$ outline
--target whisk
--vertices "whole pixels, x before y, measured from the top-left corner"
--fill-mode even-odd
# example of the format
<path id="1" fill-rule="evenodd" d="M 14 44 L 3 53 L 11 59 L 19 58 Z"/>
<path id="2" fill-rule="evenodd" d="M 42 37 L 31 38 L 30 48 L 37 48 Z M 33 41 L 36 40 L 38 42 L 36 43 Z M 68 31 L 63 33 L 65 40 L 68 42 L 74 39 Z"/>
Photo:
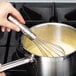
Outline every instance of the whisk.
<path id="1" fill-rule="evenodd" d="M 48 56 L 46 57 L 50 56 L 54 57 L 55 55 L 58 56 L 64 56 L 65 54 L 65 52 L 63 48 L 56 44 L 51 42 L 46 42 L 48 41 L 43 40 L 36 36 L 36 34 L 35 34 L 26 26 L 21 24 L 18 20 L 11 16 L 9 16 L 8 19 L 12 22 L 18 26 L 23 33 L 25 35 L 36 44 L 36 45 L 39 49 L 41 53 L 43 56 Z"/>

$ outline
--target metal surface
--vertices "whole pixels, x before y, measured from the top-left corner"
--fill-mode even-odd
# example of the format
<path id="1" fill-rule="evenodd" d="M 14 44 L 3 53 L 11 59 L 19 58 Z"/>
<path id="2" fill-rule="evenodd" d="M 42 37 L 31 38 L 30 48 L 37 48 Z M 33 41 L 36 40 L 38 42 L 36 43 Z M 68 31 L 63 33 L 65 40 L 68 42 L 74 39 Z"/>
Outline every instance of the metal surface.
<path id="1" fill-rule="evenodd" d="M 48 42 L 52 42 L 58 45 L 64 49 L 65 53 L 65 55 L 67 55 L 75 51 L 76 47 L 75 38 L 76 40 L 76 29 L 68 25 L 60 23 L 44 23 L 40 24 L 36 26 L 33 28 L 32 29 L 33 32 L 39 37 L 44 40 Z M 23 35 L 22 40 L 23 47 L 28 49 L 29 51 L 30 52 L 40 56 L 43 56 L 36 47 L 38 46 L 35 46 L 25 35 L 24 37 Z M 34 49 L 35 48 L 37 49 Z"/>
<path id="2" fill-rule="evenodd" d="M 36 0 L 25 0 L 27 1 L 23 0 L 8 0 L 11 2 L 30 2 L 28 3 L 36 2 L 40 2 L 38 3 L 42 2 L 40 3 L 45 2 L 49 3 L 54 1 L 52 0 L 38 0 L 40 1 Z"/>
<path id="3" fill-rule="evenodd" d="M 76 0 L 71 0 L 73 1 L 69 0 L 64 0 L 66 1 L 62 0 L 8 0 L 11 2 L 30 2 L 28 3 L 36 2 L 34 3 L 39 2 L 39 3 L 42 2 L 48 2 L 51 3 L 49 2 L 61 3 L 74 3 L 75 2 L 76 4 Z"/>
<path id="4" fill-rule="evenodd" d="M 47 57 L 39 56 L 35 54 L 31 56 L 31 59 L 34 59 L 34 65 L 33 63 L 34 67 L 32 68 L 35 68 L 31 71 L 33 72 L 34 69 L 36 72 L 35 71 L 34 76 L 70 76 L 73 71 L 74 70 L 71 70 L 74 64 L 74 62 L 73 64 L 71 60 L 73 59 L 73 62 L 75 60 L 74 55 L 76 55 L 73 51 L 72 53 L 71 53 L 68 55 L 61 57 Z M 7 68 L 6 65 L 9 66 L 11 66 L 13 64 L 15 64 L 11 67 L 10 68 L 11 68 L 15 66 L 15 65 L 18 66 L 16 65 L 20 66 L 17 64 L 23 65 L 21 64 L 26 63 L 31 62 L 30 59 L 22 59 L 24 60 L 14 63 L 10 62 L 12 63 L 9 65 L 6 64 L 8 64 L 10 63 L 4 64 L 4 67 L 2 71 L 7 69 L 4 69 L 6 68 L 9 69 L 9 67 Z M 27 46 L 22 46 L 27 49 L 25 49 L 27 54 L 28 51 L 29 52 L 28 48 L 25 47 Z M 41 27 L 39 25 L 34 28 L 36 30 L 39 28 L 37 27 Z M 74 28 L 72 28 L 74 32 L 76 32 Z M 66 24 L 65 27 L 67 27 Z M 30 52 L 29 56 L 31 54 Z M 24 61 L 26 62 L 21 62 Z"/>
<path id="5" fill-rule="evenodd" d="M 13 68 L 27 63 L 32 62 L 33 62 L 33 59 L 31 58 L 26 58 L 28 59 L 23 58 L 15 61 L 14 61 L 4 64 L 0 67 L 0 72 Z"/>
<path id="6" fill-rule="evenodd" d="M 29 40 L 29 43 L 27 43 L 28 40 L 25 38 L 26 42 L 25 43 L 23 43 L 24 39 L 22 39 L 23 47 L 28 50 L 25 51 L 27 51 L 35 54 L 35 62 L 36 68 L 35 66 L 36 74 L 35 72 L 34 76 L 69 76 L 73 75 L 73 76 L 76 74 L 73 74 L 75 66 L 74 67 L 75 63 L 72 62 L 76 59 L 75 56 L 76 58 L 76 53 L 75 51 L 70 53 L 65 56 L 59 57 L 47 57 L 39 56 L 40 54 L 39 55 L 37 51 L 38 50 L 35 50 L 37 53 L 30 51 L 31 50 L 27 47 L 33 46 L 33 45 Z M 40 24 L 31 28 L 34 33 L 42 38 L 47 40 L 51 41 L 55 40 L 53 41 L 61 41 L 67 43 L 76 49 L 76 42 L 75 44 L 76 36 L 76 29 L 68 25 L 59 23 L 44 23 L 42 24 L 40 26 Z M 49 34 L 51 34 L 49 38 L 48 37 Z M 48 27 L 45 26 L 49 25 L 48 26 Z M 47 32 L 48 35 L 46 35 Z M 71 50 L 70 48 L 69 51 Z M 44 33 L 45 32 L 45 35 Z M 70 41 L 71 40 L 73 41 Z"/>
<path id="7" fill-rule="evenodd" d="M 23 33 L 25 35 L 31 39 L 32 40 L 34 40 L 36 38 L 35 34 L 24 25 L 23 25 L 13 17 L 11 16 L 9 16 L 8 19 L 19 27 Z"/>

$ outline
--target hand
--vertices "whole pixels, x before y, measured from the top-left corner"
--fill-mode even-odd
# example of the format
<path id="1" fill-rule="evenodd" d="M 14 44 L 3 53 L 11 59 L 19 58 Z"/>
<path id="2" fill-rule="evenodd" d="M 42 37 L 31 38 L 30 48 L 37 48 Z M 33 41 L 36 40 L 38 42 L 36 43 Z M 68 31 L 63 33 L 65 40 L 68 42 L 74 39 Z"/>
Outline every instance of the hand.
<path id="1" fill-rule="evenodd" d="M 1 71 L 0 76 L 6 76 L 4 72 L 2 72 Z"/>
<path id="2" fill-rule="evenodd" d="M 5 29 L 6 29 L 9 33 L 11 29 L 15 30 L 16 31 L 20 31 L 20 30 L 16 25 L 9 21 L 8 21 L 7 17 L 9 13 L 10 14 L 20 21 L 22 24 L 25 24 L 25 22 L 21 15 L 12 5 L 12 4 L 6 1 L 2 1 L 0 4 L 0 23 L 1 29 L 4 33 Z"/>
<path id="3" fill-rule="evenodd" d="M 0 72 L 0 76 L 6 76 L 4 72 Z M 1 68 L 1 63 L 0 66 Z"/>

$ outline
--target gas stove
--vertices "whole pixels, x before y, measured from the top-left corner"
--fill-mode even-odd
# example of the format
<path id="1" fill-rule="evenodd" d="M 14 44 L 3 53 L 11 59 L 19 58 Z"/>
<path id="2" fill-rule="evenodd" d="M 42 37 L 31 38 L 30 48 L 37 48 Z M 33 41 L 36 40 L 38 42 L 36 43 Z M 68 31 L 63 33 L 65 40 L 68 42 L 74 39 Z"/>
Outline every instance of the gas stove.
<path id="1" fill-rule="evenodd" d="M 12 3 L 15 7 L 15 8 L 19 10 L 23 17 L 26 22 L 26 24 L 29 28 L 36 25 L 37 24 L 48 22 L 56 22 L 65 23 L 70 25 L 74 27 L 76 27 L 76 4 L 74 3 Z M 4 33 L 0 31 L 0 63 L 4 64 L 5 63 L 15 60 L 19 59 L 22 57 L 24 56 L 19 57 L 21 56 L 18 55 L 18 47 L 21 47 L 22 49 L 22 46 L 20 42 L 20 37 L 21 39 L 22 33 L 20 32 L 16 32 L 12 30 L 12 31 L 8 33 L 9 32 L 4 32 Z M 21 76 L 34 76 L 36 72 L 37 71 L 33 70 L 34 65 L 33 67 L 32 63 L 30 66 L 30 62 L 29 64 L 22 65 L 12 69 L 10 69 L 6 71 L 5 71 L 7 76 L 18 76 L 16 75 Z M 76 74 L 76 65 L 74 65 L 74 69 L 73 67 L 74 73 L 73 73 L 69 76 L 75 76 Z M 76 58 L 76 55 L 75 56 Z"/>

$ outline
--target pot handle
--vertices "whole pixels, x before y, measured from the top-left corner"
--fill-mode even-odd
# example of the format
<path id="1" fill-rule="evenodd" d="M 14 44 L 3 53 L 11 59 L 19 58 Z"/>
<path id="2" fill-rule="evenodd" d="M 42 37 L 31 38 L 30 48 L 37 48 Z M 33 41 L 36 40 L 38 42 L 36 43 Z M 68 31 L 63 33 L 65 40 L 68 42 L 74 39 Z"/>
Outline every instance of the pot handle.
<path id="1" fill-rule="evenodd" d="M 22 65 L 30 62 L 33 62 L 33 58 L 32 57 L 30 58 L 26 58 L 28 59 L 23 58 L 10 62 L 9 62 L 5 64 L 1 65 L 0 70 L 0 72 L 2 72 L 9 69 Z"/>

